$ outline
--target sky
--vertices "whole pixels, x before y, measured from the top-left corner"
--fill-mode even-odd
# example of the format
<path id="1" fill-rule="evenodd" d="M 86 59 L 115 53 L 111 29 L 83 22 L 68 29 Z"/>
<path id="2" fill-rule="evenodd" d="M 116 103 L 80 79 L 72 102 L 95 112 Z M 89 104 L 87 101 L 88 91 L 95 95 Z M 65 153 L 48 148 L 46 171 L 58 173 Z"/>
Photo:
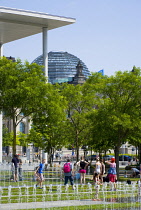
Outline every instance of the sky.
<path id="1" fill-rule="evenodd" d="M 141 0 L 23 0 L 25 1 L 17 0 L 0 0 L 0 6 L 47 13 L 49 14 L 74 18 L 76 19 L 76 23 L 66 26 L 51 30 L 48 33 L 48 51 L 64 51 L 73 54 L 82 60 L 88 68 L 90 72 L 96 72 L 104 68 L 104 74 L 110 76 L 115 74 L 115 72 L 120 71 L 132 70 L 133 66 L 141 67 Z M 26 60 L 31 62 L 40 55 L 42 54 L 42 33 L 4 44 L 4 55 L 8 57 L 11 56 L 16 58 L 20 58 L 23 62 Z"/>

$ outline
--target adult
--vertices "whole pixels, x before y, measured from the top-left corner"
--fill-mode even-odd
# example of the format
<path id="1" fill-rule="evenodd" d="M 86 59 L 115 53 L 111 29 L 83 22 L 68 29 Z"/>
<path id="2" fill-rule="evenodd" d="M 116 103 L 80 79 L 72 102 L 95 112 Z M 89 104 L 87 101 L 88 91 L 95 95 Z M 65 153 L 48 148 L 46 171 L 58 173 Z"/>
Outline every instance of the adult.
<path id="1" fill-rule="evenodd" d="M 86 167 L 87 167 L 89 163 L 85 161 L 84 157 L 81 157 L 81 160 L 76 164 L 80 166 L 80 171 L 79 169 L 80 177 L 80 184 L 84 183 L 85 184 L 86 171 Z"/>
<path id="2" fill-rule="evenodd" d="M 101 165 L 100 172 L 100 178 L 102 184 L 103 182 L 103 176 L 105 172 L 105 165 L 103 161 L 103 159 L 100 160 Z"/>
<path id="3" fill-rule="evenodd" d="M 18 155 L 19 167 L 18 167 L 19 181 L 22 181 L 22 158 L 21 160 L 20 155 Z"/>
<path id="4" fill-rule="evenodd" d="M 136 177 L 140 174 L 140 171 L 136 168 L 131 168 L 132 172 L 131 176 L 135 178 Z"/>
<path id="5" fill-rule="evenodd" d="M 116 171 L 116 167 L 115 158 L 111 158 L 111 160 L 110 161 L 106 161 L 104 162 L 110 165 L 110 167 L 108 171 L 108 175 L 109 181 L 110 183 L 114 183 L 114 191 L 116 191 L 116 182 L 117 178 Z"/>
<path id="6" fill-rule="evenodd" d="M 80 172 L 79 174 L 77 163 L 74 163 L 73 170 L 73 175 L 74 179 L 78 180 L 79 178 L 80 180 Z"/>
<path id="7" fill-rule="evenodd" d="M 17 175 L 18 171 L 18 162 L 19 164 L 18 155 L 17 157 L 16 153 L 12 159 L 13 169 L 13 176 L 14 182 L 15 182 L 19 181 L 16 179 L 18 179 Z"/>
<path id="8" fill-rule="evenodd" d="M 73 173 L 73 167 L 71 163 L 70 162 L 70 158 L 69 160 L 68 158 L 66 163 L 64 163 L 63 169 L 65 180 L 64 185 L 67 185 L 68 184 L 68 180 L 69 180 L 71 185 L 72 185 L 72 189 L 74 189 Z"/>
<path id="9" fill-rule="evenodd" d="M 58 160 L 59 156 L 59 155 L 58 151 L 55 156 L 56 156 L 56 160 Z"/>
<path id="10" fill-rule="evenodd" d="M 101 171 L 101 164 L 99 158 L 100 157 L 97 157 L 96 162 L 94 173 L 93 178 L 94 183 L 99 184 L 99 180 Z"/>
<path id="11" fill-rule="evenodd" d="M 39 184 L 41 190 L 43 187 L 42 186 L 43 180 L 44 182 L 43 172 L 45 165 L 45 159 L 43 159 L 39 166 L 36 168 L 35 175 L 37 177 L 37 181 L 36 188 Z"/>

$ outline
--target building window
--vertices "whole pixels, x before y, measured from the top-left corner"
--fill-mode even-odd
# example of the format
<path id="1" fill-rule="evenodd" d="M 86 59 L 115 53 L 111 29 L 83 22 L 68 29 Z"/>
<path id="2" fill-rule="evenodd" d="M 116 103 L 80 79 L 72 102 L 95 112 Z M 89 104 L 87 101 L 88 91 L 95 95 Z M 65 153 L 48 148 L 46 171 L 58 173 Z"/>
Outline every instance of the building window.
<path id="1" fill-rule="evenodd" d="M 20 124 L 20 132 L 24 133 L 25 135 L 25 125 L 22 121 Z"/>

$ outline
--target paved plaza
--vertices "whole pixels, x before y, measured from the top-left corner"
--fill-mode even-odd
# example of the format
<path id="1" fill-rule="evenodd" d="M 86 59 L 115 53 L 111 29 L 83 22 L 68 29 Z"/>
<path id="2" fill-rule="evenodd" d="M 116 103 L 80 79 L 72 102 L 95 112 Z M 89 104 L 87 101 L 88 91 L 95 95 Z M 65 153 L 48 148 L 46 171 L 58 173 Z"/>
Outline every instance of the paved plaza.
<path id="1" fill-rule="evenodd" d="M 25 209 L 29 209 L 46 208 L 56 207 L 73 206 L 82 206 L 86 205 L 90 206 L 96 204 L 110 204 L 110 202 L 98 201 L 93 201 L 89 199 L 87 200 L 73 200 L 57 201 L 40 202 L 21 203 L 17 203 L 3 204 L 0 205 L 0 210 L 10 210 Z"/>

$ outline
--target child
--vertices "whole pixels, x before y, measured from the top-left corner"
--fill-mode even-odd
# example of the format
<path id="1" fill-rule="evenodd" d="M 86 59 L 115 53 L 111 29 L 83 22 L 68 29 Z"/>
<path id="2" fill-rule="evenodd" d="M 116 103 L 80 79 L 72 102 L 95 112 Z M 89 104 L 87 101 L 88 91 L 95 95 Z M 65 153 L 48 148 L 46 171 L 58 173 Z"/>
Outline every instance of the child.
<path id="1" fill-rule="evenodd" d="M 42 163 L 40 163 L 40 164 L 37 168 L 35 172 L 35 176 L 37 177 L 37 181 L 38 181 L 36 185 L 36 188 L 39 184 L 40 185 L 40 189 L 42 189 L 42 184 L 44 180 L 43 174 L 43 170 L 45 165 L 45 158 L 44 160 L 43 158 Z"/>

